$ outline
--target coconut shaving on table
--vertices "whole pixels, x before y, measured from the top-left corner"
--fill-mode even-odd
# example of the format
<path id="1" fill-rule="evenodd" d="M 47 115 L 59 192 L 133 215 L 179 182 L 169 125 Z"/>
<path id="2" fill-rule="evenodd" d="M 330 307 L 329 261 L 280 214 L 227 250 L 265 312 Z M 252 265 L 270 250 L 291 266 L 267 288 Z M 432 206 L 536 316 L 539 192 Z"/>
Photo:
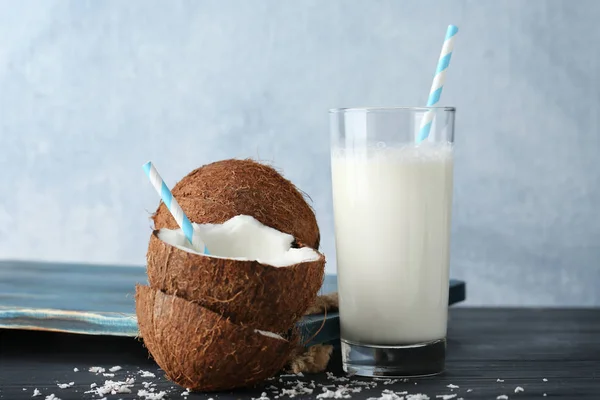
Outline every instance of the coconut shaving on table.
<path id="1" fill-rule="evenodd" d="M 413 382 L 408 379 L 392 379 L 378 378 L 366 380 L 354 379 L 344 376 L 337 376 L 332 373 L 326 373 L 327 383 L 316 383 L 310 376 L 301 373 L 295 374 L 283 374 L 269 379 L 260 396 L 252 399 L 276 399 L 293 398 L 305 395 L 311 395 L 319 399 L 334 398 L 332 399 L 365 398 L 383 400 L 427 400 L 431 398 L 424 394 L 407 390 L 395 391 L 385 388 L 392 384 L 405 383 L 409 389 Z M 114 371 L 120 376 L 119 380 L 108 380 L 91 384 L 91 389 L 84 392 L 93 395 L 99 400 L 122 394 L 135 394 L 140 398 L 147 400 L 161 400 L 174 397 L 186 399 L 191 393 L 189 389 L 167 389 L 163 386 L 159 389 L 156 381 L 147 381 L 143 378 L 153 374 L 160 382 L 162 373 L 158 371 L 154 372 L 142 370 L 132 372 L 124 370 Z M 435 396 L 435 398 L 448 399 L 455 398 L 445 394 Z M 59 395 L 45 395 L 54 400 L 59 399 Z M 44 396 L 37 388 L 33 396 Z M 66 389 L 64 394 L 70 390 Z"/>
<path id="2" fill-rule="evenodd" d="M 468 400 L 472 389 L 462 389 L 459 385 L 451 384 L 445 385 L 450 392 L 425 394 L 415 388 L 417 382 L 408 378 L 401 379 L 385 378 L 361 378 L 345 376 L 337 376 L 333 373 L 325 372 L 326 382 L 316 382 L 310 373 L 282 373 L 277 376 L 268 378 L 266 383 L 259 387 L 262 392 L 260 396 L 252 398 L 268 400 L 295 398 L 308 395 L 318 399 L 349 399 L 353 398 L 375 400 Z M 159 370 L 140 370 L 130 371 L 122 368 L 114 372 L 119 377 L 114 380 L 101 380 L 97 383 L 92 383 L 85 393 L 93 395 L 96 400 L 107 399 L 118 395 L 135 394 L 140 398 L 146 400 L 163 400 L 169 398 L 181 398 L 185 400 L 191 393 L 190 389 L 169 387 L 164 385 L 163 372 Z M 59 384 L 60 391 L 48 395 L 41 392 L 50 392 L 48 388 L 34 389 L 33 397 L 49 398 L 54 400 L 66 397 L 80 386 L 70 382 L 68 387 L 63 388 Z M 498 394 L 491 398 L 508 399 L 506 394 Z M 518 385 L 514 391 L 519 392 L 524 390 Z M 89 368 L 93 370 L 100 368 L 109 369 L 109 366 L 103 367 Z M 498 383 L 498 389 L 503 388 L 502 383 Z M 396 386 L 395 390 L 390 389 L 391 385 Z"/>

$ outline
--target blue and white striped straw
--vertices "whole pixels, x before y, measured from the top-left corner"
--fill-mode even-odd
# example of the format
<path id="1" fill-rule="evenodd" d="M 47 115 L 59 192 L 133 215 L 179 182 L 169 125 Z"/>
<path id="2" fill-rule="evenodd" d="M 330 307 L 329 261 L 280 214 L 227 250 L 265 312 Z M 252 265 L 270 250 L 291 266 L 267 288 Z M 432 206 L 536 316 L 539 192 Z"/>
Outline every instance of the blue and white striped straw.
<path id="1" fill-rule="evenodd" d="M 455 36 L 458 31 L 457 27 L 449 24 L 435 74 L 427 103 L 427 107 L 435 106 L 439 101 L 446 78 L 446 71 L 449 65 L 454 45 Z M 428 110 L 422 119 L 418 136 L 417 143 L 419 143 L 427 138 L 430 132 L 432 123 L 435 116 L 435 112 L 431 110 Z"/>
<path id="2" fill-rule="evenodd" d="M 194 231 L 193 227 L 191 223 L 176 200 L 156 169 L 151 162 L 148 162 L 142 166 L 143 168 L 149 178 L 151 183 L 156 190 L 178 224 L 179 225 L 188 241 L 193 245 Z M 206 248 L 205 249 L 205 253 L 207 253 Z"/>

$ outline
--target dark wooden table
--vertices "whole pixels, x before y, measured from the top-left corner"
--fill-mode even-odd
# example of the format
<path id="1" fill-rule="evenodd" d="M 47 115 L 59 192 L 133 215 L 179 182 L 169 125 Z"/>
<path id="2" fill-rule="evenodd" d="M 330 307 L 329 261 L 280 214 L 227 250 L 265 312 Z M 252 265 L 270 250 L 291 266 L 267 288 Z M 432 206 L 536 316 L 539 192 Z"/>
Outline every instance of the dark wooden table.
<path id="1" fill-rule="evenodd" d="M 351 394 L 352 398 L 381 397 L 383 390 L 427 394 L 432 400 L 457 394 L 453 399 L 494 399 L 505 394 L 510 399 L 600 399 L 600 309 L 476 309 L 458 308 L 452 310 L 449 326 L 447 372 L 441 376 L 392 382 L 377 381 L 377 386 Z M 145 389 L 143 382 L 153 382 L 154 393 L 165 391 L 164 399 L 185 399 L 181 395 L 183 390 L 163 378 L 161 372 L 149 357 L 140 342 L 129 338 L 87 336 L 29 331 L 5 331 L 0 331 L 0 398 L 9 400 L 31 398 L 35 387 L 43 394 L 35 400 L 53 394 L 62 399 L 101 398 L 91 393 L 85 394 L 93 383 L 101 385 L 107 380 L 123 380 L 130 375 L 136 378 L 132 394 L 106 395 L 107 399 L 138 399 L 137 391 Z M 340 382 L 325 374 L 278 378 L 257 389 L 211 394 L 191 394 L 188 399 L 229 399 L 258 398 L 264 391 L 271 400 L 275 398 L 274 387 L 289 389 L 300 381 L 308 383 L 313 379 L 317 385 L 313 395 L 302 395 L 294 398 L 313 398 L 323 390 L 317 384 L 329 384 L 357 386 L 356 381 L 373 382 L 368 379 L 353 378 L 348 382 Z M 112 378 L 88 372 L 89 367 L 96 366 L 108 368 L 117 365 L 122 367 Z M 337 352 L 329 365 L 334 377 L 343 377 Z M 156 377 L 142 378 L 140 370 L 151 371 Z M 72 387 L 61 389 L 56 384 L 74 382 Z M 525 389 L 515 394 L 517 386 Z M 455 384 L 459 388 L 450 388 L 446 386 Z M 288 399 L 287 394 L 278 399 Z"/>

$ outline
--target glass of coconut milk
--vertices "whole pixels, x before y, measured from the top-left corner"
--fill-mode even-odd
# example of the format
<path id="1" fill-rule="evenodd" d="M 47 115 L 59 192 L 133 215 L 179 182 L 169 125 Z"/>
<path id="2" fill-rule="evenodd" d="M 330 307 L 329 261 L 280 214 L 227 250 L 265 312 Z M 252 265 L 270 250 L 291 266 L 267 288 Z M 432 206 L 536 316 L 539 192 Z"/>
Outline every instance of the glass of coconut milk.
<path id="1" fill-rule="evenodd" d="M 332 181 L 343 365 L 346 372 L 364 376 L 421 376 L 437 374 L 444 370 L 448 311 L 450 230 L 453 186 L 453 145 L 455 109 L 450 107 L 391 107 L 387 108 L 357 108 L 335 109 L 330 111 Z M 426 113 L 434 116 L 428 136 L 422 141 L 421 123 Z"/>

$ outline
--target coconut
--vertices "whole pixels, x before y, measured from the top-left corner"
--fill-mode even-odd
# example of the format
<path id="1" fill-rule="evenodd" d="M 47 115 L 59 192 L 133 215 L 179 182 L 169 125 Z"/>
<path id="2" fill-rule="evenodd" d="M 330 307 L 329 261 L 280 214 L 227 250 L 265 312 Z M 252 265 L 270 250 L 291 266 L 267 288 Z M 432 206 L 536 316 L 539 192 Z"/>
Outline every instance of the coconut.
<path id="1" fill-rule="evenodd" d="M 307 247 L 296 248 L 294 238 L 290 235 L 264 225 L 251 216 L 239 215 L 221 224 L 193 224 L 195 233 L 208 248 L 210 255 L 202 254 L 204 245 L 197 248 L 189 244 L 180 228 L 173 230 L 164 228 L 153 233 L 147 255 L 147 269 L 150 286 L 197 303 L 230 319 L 236 323 L 279 333 L 287 331 L 300 319 L 315 301 L 323 281 L 325 260 L 324 256 L 315 250 Z"/>
<path id="2" fill-rule="evenodd" d="M 250 160 L 240 160 L 230 159 L 216 162 L 200 167 L 187 175 L 172 188 L 172 193 L 191 222 L 202 224 L 209 223 L 220 224 L 239 214 L 253 216 L 263 224 L 292 235 L 307 246 L 319 249 L 320 235 L 314 212 L 299 190 L 272 167 Z M 176 230 L 177 224 L 162 201 L 153 217 L 155 229 L 167 228 Z"/>
<path id="3" fill-rule="evenodd" d="M 284 367 L 298 341 L 296 334 L 289 340 L 274 334 L 238 325 L 207 309 L 178 297 L 169 295 L 144 285 L 136 285 L 136 311 L 140 333 L 148 350 L 169 379 L 183 387 L 198 391 L 219 391 L 252 385 L 272 376 Z"/>

